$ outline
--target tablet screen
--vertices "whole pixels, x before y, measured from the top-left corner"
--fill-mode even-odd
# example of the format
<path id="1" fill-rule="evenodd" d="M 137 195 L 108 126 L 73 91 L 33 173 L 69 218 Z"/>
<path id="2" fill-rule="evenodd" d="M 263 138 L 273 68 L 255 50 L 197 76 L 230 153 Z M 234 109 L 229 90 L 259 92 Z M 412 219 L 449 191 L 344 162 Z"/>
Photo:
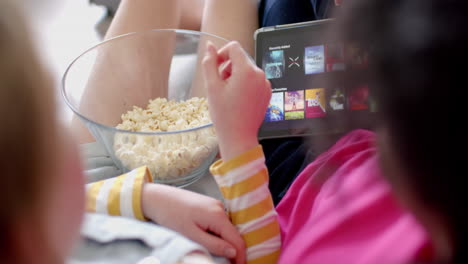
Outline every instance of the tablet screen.
<path id="1" fill-rule="evenodd" d="M 263 69 L 272 86 L 272 97 L 259 133 L 260 138 L 292 136 L 298 136 L 312 134 L 340 133 L 353 128 L 370 128 L 373 123 L 373 113 L 377 109 L 363 73 L 367 70 L 367 53 L 358 49 L 350 43 L 343 43 L 335 39 L 327 39 L 326 29 L 332 21 L 325 20 L 316 22 L 288 25 L 257 32 L 256 37 L 256 64 Z"/>

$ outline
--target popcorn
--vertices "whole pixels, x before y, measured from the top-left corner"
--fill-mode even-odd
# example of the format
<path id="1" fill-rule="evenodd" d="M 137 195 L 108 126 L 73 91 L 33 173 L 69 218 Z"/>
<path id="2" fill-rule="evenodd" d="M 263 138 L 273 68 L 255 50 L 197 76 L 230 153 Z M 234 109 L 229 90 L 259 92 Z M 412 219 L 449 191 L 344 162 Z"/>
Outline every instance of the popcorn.
<path id="1" fill-rule="evenodd" d="M 133 169 L 145 165 L 149 168 L 154 178 L 158 180 L 169 180 L 178 178 L 187 174 L 199 167 L 210 157 L 214 158 L 217 145 L 217 140 L 213 126 L 199 130 L 147 135 L 124 133 L 117 133 L 114 138 L 114 150 L 116 156 L 126 168 Z M 165 132 L 185 130 L 211 123 L 206 99 L 194 97 L 188 100 L 177 102 L 163 98 L 151 99 L 146 109 L 136 107 L 121 116 L 122 122 L 117 125 L 117 129 L 144 132 Z"/>

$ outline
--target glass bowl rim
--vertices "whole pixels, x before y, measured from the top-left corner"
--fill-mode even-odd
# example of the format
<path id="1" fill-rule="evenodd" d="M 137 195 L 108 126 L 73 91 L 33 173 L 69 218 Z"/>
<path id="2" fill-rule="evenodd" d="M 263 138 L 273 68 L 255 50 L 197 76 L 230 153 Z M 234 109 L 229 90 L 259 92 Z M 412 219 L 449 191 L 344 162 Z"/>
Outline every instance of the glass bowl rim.
<path id="1" fill-rule="evenodd" d="M 76 115 L 80 118 L 96 126 L 110 130 L 111 130 L 117 133 L 123 133 L 149 136 L 150 135 L 165 135 L 182 133 L 194 131 L 209 127 L 213 125 L 213 122 L 192 128 L 181 130 L 154 132 L 133 131 L 120 129 L 111 126 L 105 125 L 95 121 L 80 113 L 76 107 L 72 105 L 69 99 L 65 90 L 65 84 L 67 76 L 70 70 L 77 61 L 84 56 L 95 49 L 108 43 L 113 41 L 131 37 L 136 35 L 140 35 L 147 34 L 151 32 L 159 32 L 163 31 L 167 32 L 172 31 L 178 33 L 182 33 L 192 35 L 196 35 L 200 36 L 205 35 L 213 37 L 224 41 L 227 43 L 230 41 L 225 38 L 210 33 L 199 31 L 179 29 L 152 29 L 148 30 L 134 32 L 131 32 L 119 35 L 98 43 L 91 47 L 87 49 L 70 62 L 65 71 L 62 77 L 61 82 L 61 95 L 65 102 L 75 115 Z"/>

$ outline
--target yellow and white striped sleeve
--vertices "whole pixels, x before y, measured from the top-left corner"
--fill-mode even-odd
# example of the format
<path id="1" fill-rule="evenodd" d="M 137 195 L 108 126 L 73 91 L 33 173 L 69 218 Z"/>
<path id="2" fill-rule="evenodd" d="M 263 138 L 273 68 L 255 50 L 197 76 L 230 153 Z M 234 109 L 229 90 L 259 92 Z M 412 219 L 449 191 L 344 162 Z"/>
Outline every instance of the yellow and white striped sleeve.
<path id="1" fill-rule="evenodd" d="M 120 176 L 92 183 L 86 184 L 86 211 L 112 215 L 117 215 L 146 220 L 143 214 L 141 203 L 142 199 L 141 197 L 143 184 L 147 182 L 152 182 L 152 177 L 150 172 L 145 165 Z"/>
<path id="2" fill-rule="evenodd" d="M 247 264 L 266 263 L 276 263 L 279 257 L 281 243 L 280 230 L 276 213 L 268 186 L 268 174 L 261 145 L 259 145 L 254 148 L 226 162 L 220 160 L 214 163 L 210 169 L 216 180 L 224 197 L 227 209 L 232 222 L 237 227 L 243 238 L 246 244 L 247 252 Z"/>

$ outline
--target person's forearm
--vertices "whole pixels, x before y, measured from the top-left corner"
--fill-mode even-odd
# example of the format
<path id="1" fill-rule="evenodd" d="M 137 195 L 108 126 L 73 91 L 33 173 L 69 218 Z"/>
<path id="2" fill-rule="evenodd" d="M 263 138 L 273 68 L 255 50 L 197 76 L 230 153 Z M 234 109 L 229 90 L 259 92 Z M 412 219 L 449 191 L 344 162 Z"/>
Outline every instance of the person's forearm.
<path id="1" fill-rule="evenodd" d="M 149 170 L 145 167 L 140 167 L 130 172 L 117 177 L 112 178 L 92 183 L 86 184 L 86 210 L 89 212 L 93 212 L 105 214 L 123 216 L 145 220 L 145 217 L 143 213 L 141 196 L 146 182 L 152 182 L 152 178 Z"/>
<path id="2" fill-rule="evenodd" d="M 219 138 L 219 143 L 220 155 L 223 160 L 226 161 L 230 160 L 244 153 L 260 144 L 255 136 L 251 137 L 235 139 L 233 138 L 227 139 L 223 139 Z"/>
<path id="3" fill-rule="evenodd" d="M 280 231 L 276 213 L 268 187 L 268 172 L 265 165 L 265 161 L 260 144 L 241 154 L 223 162 L 219 161 L 212 165 L 211 171 L 215 178 L 225 199 L 225 204 L 233 224 L 237 227 L 243 238 L 246 244 L 247 252 L 247 263 L 251 264 L 256 263 L 276 263 L 279 256 L 281 244 Z"/>
<path id="4" fill-rule="evenodd" d="M 144 185 L 142 191 L 141 202 L 142 206 L 142 210 L 145 218 L 149 219 L 154 222 L 160 224 L 160 220 L 158 218 L 158 214 L 162 213 L 158 205 L 162 205 L 166 203 L 165 198 L 169 192 L 171 192 L 173 187 L 168 186 L 161 184 L 156 184 L 150 183 Z"/>

